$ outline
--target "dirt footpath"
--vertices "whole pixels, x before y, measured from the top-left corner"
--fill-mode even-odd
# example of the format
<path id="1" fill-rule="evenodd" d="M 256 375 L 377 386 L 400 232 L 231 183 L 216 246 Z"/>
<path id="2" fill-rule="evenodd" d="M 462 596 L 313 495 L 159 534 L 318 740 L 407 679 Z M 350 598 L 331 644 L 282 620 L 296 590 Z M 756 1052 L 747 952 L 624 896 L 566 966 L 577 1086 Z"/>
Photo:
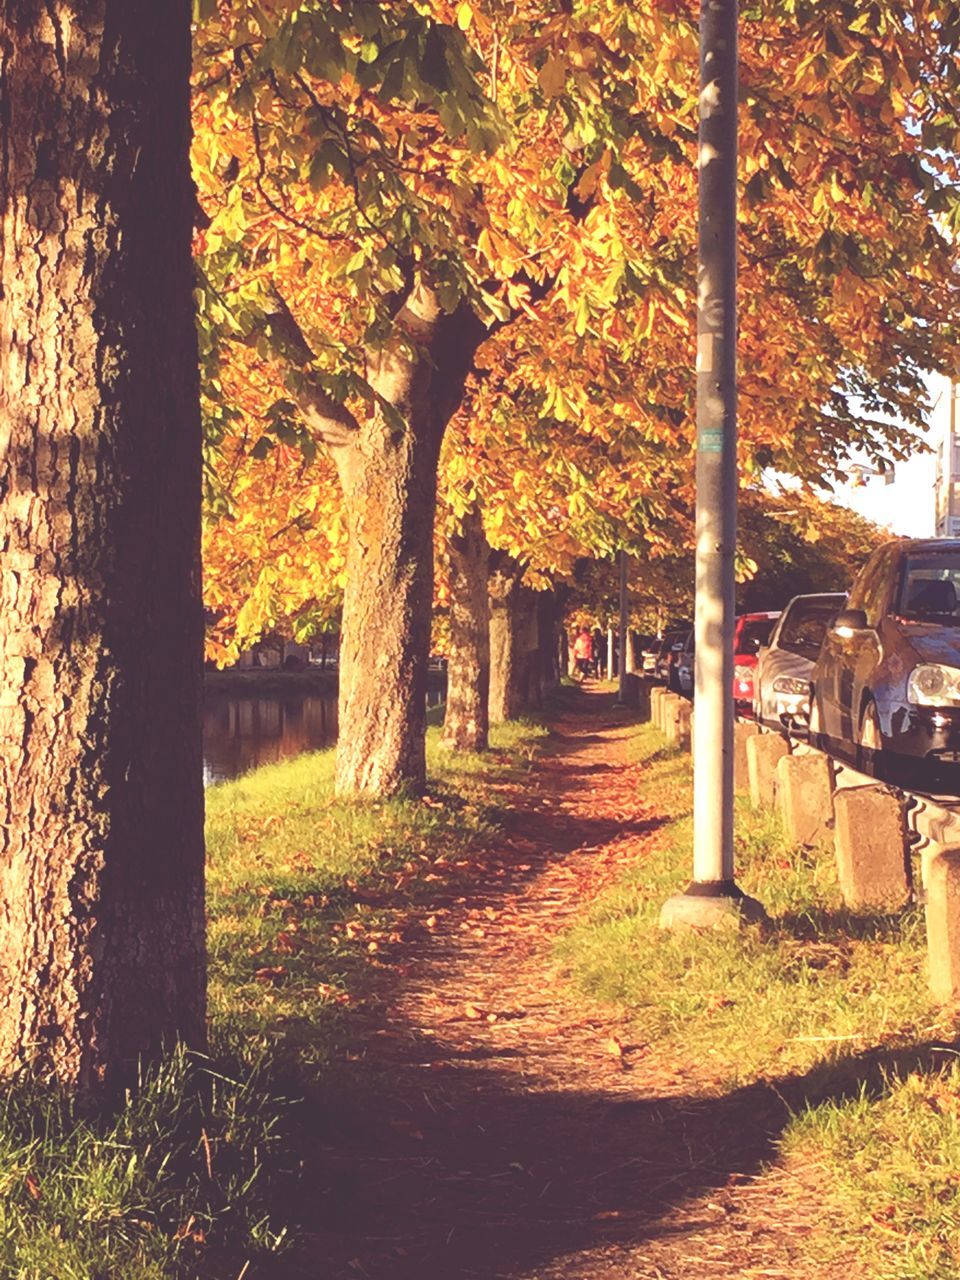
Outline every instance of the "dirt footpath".
<path id="1" fill-rule="evenodd" d="M 699 1089 L 695 1062 L 653 1078 L 618 1011 L 566 995 L 551 958 L 554 939 L 625 866 L 642 859 L 665 816 L 644 810 L 636 767 L 628 763 L 629 722 L 608 694 L 584 692 L 572 697 L 531 777 L 504 797 L 512 809 L 503 843 L 485 855 L 471 889 L 438 887 L 426 927 L 411 944 L 366 1018 L 354 1049 L 355 1081 L 332 1096 L 317 1126 L 313 1229 L 297 1254 L 293 1274 L 335 1280 L 357 1276 L 377 1280 L 678 1280 L 682 1277 L 823 1278 L 803 1262 L 804 1202 L 816 1202 L 775 1173 L 756 1180 L 786 1119 L 782 1099 L 760 1085 L 722 1098 Z"/>

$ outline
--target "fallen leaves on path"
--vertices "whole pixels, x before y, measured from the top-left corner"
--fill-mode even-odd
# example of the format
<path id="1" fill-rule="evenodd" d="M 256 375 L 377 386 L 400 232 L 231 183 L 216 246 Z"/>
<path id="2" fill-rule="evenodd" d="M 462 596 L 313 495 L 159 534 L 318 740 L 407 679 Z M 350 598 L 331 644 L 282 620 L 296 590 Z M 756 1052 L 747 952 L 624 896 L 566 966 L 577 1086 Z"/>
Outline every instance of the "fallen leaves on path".
<path id="1" fill-rule="evenodd" d="M 740 1211 L 740 1174 L 749 1181 L 773 1154 L 762 1107 L 738 1114 L 732 1102 L 696 1089 L 696 1064 L 660 1062 L 646 1043 L 636 1043 L 625 1016 L 567 992 L 557 975 L 553 941 L 600 894 L 641 862 L 664 818 L 641 803 L 637 769 L 628 759 L 631 725 L 606 696 L 580 693 L 530 776 L 497 787 L 507 826 L 493 846 L 469 855 L 470 880 L 464 885 L 464 862 L 434 861 L 428 874 L 409 868 L 430 891 L 429 909 L 398 903 L 391 922 L 391 962 L 383 965 L 380 989 L 356 1018 L 358 1043 L 348 1051 L 352 1090 L 331 1106 L 327 1150 L 330 1211 L 308 1248 L 302 1276 L 314 1276 L 319 1256 L 332 1280 L 356 1275 L 373 1280 L 674 1280 L 791 1275 L 794 1280 L 829 1280 L 808 1267 L 786 1231 L 778 1235 Z M 360 947 L 371 937 L 358 923 L 343 930 Z"/>

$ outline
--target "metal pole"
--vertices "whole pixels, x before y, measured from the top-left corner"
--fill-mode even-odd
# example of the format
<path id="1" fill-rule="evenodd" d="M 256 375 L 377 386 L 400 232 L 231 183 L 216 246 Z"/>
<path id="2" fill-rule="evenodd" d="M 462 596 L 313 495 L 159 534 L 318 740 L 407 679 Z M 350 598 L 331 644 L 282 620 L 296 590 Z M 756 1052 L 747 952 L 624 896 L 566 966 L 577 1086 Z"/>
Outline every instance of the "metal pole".
<path id="1" fill-rule="evenodd" d="M 621 705 L 628 702 L 627 677 L 629 664 L 627 658 L 630 641 L 629 630 L 628 563 L 627 551 L 621 549 L 619 553 L 619 685 L 618 701 Z"/>
<path id="2" fill-rule="evenodd" d="M 733 831 L 733 742 L 734 708 L 732 695 L 737 501 L 736 265 L 737 261 L 737 0 L 700 0 L 699 233 L 697 387 L 695 678 L 696 726 L 694 748 L 694 877 L 679 905 L 673 898 L 661 915 L 662 924 L 701 923 L 704 915 L 743 909 L 748 904 L 734 882 Z"/>
<path id="3" fill-rule="evenodd" d="M 607 632 L 607 680 L 612 682 L 614 677 L 614 654 L 615 634 L 613 626 L 609 625 Z"/>
<path id="4" fill-rule="evenodd" d="M 737 52 L 738 0 L 702 0 L 700 38 L 699 236 L 697 388 L 695 679 L 698 748 L 694 758 L 694 881 L 723 891 L 733 884 L 733 700 L 734 560 L 737 512 L 736 294 Z"/>

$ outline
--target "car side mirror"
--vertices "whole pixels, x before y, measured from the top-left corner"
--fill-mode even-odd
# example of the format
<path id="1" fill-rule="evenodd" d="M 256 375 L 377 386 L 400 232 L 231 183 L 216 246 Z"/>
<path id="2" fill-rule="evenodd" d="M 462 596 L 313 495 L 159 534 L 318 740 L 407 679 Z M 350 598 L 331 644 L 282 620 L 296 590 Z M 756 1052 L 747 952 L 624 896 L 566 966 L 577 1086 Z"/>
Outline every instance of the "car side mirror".
<path id="1" fill-rule="evenodd" d="M 840 611 L 836 617 L 832 629 L 835 634 L 841 638 L 846 639 L 852 638 L 855 634 L 868 630 L 868 621 L 864 610 L 847 608 Z"/>

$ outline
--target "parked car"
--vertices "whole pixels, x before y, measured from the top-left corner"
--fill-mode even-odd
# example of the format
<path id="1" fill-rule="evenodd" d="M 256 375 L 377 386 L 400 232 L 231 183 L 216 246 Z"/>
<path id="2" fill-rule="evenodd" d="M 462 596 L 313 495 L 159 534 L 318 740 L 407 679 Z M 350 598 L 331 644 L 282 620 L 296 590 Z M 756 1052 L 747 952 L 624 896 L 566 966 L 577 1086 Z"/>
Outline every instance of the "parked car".
<path id="1" fill-rule="evenodd" d="M 651 678 L 655 676 L 656 663 L 659 652 L 661 641 L 659 637 L 653 637 L 642 647 L 641 658 L 641 673 L 646 677 Z"/>
<path id="2" fill-rule="evenodd" d="M 754 676 L 759 648 L 768 642 L 776 621 L 780 616 L 779 612 L 743 614 L 737 617 L 734 635 L 734 663 L 733 694 L 737 715 L 753 718 Z"/>
<path id="3" fill-rule="evenodd" d="M 632 646 L 631 653 L 633 664 L 632 670 L 638 674 L 644 673 L 644 662 L 647 652 L 658 643 L 657 638 L 647 633 L 639 634 L 632 632 L 631 637 Z"/>
<path id="4" fill-rule="evenodd" d="M 686 696 L 692 697 L 694 689 L 695 667 L 695 632 L 692 627 L 687 633 L 682 642 L 676 659 L 674 668 L 676 676 L 677 691 Z"/>
<path id="5" fill-rule="evenodd" d="M 790 600 L 774 627 L 768 643 L 759 650 L 754 675 L 754 713 L 758 723 L 777 730 L 787 729 L 804 734 L 809 726 L 810 702 L 810 677 L 825 634 L 847 598 L 844 593 L 801 594 Z"/>
<path id="6" fill-rule="evenodd" d="M 675 689 L 676 678 L 673 669 L 680 647 L 689 628 L 689 624 L 681 629 L 672 629 L 665 632 L 657 655 L 655 671 L 655 677 L 669 688 Z"/>
<path id="7" fill-rule="evenodd" d="M 896 782 L 958 791 L 960 776 L 960 540 L 897 540 L 886 543 L 872 554 L 854 582 L 846 604 L 828 630 L 812 675 L 811 736 L 820 746 L 851 761 L 859 770 Z"/>

